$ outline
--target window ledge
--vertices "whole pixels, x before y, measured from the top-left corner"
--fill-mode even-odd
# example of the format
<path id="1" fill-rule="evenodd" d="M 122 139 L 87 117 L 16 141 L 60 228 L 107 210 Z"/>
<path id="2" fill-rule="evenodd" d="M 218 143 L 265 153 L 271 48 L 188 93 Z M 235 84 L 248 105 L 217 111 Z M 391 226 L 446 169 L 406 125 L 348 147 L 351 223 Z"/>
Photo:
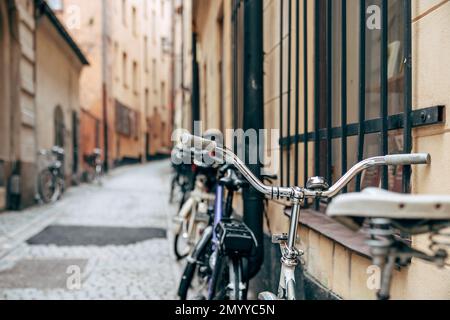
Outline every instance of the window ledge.
<path id="1" fill-rule="evenodd" d="M 351 230 L 322 213 L 309 209 L 305 209 L 301 211 L 300 218 L 300 224 L 312 230 L 354 252 L 364 257 L 371 259 L 370 249 L 366 242 L 367 238 L 366 234 L 361 231 L 359 232 L 355 232 Z M 289 207 L 285 209 L 285 215 L 290 216 L 291 212 Z"/>

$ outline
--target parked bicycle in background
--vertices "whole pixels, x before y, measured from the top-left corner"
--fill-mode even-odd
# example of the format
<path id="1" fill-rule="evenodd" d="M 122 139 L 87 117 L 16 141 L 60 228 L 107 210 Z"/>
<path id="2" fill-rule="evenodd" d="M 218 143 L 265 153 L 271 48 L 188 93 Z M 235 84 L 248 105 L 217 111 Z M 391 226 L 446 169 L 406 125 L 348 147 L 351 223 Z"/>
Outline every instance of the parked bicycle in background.
<path id="1" fill-rule="evenodd" d="M 183 150 L 182 146 L 175 146 L 171 153 L 172 161 L 172 169 L 173 171 L 170 188 L 169 200 L 169 204 L 178 203 L 179 211 L 183 205 L 188 197 L 189 192 L 194 189 L 195 185 L 195 167 L 190 164 L 185 164 L 183 161 L 186 151 L 187 150 Z"/>
<path id="2" fill-rule="evenodd" d="M 91 183 L 92 182 L 100 186 L 102 186 L 102 181 L 104 173 L 103 169 L 102 154 L 102 150 L 98 148 L 95 148 L 92 153 L 86 156 L 85 157 L 85 161 L 88 165 L 90 168 L 89 172 L 87 174 L 87 181 Z"/>
<path id="3" fill-rule="evenodd" d="M 46 203 L 53 203 L 60 199 L 65 190 L 64 165 L 65 152 L 63 148 L 55 146 L 48 150 L 40 150 L 38 154 L 43 164 L 37 178 L 38 193 L 37 200 Z"/>
<path id="4" fill-rule="evenodd" d="M 217 167 L 204 165 L 200 163 L 196 163 L 191 166 L 192 173 L 194 178 L 194 188 L 186 190 L 182 200 L 183 202 L 177 215 L 173 219 L 175 227 L 174 238 L 174 252 L 178 260 L 182 260 L 190 254 L 192 249 L 198 241 L 209 222 L 209 212 L 213 208 L 215 199 L 214 188 L 216 183 Z"/>

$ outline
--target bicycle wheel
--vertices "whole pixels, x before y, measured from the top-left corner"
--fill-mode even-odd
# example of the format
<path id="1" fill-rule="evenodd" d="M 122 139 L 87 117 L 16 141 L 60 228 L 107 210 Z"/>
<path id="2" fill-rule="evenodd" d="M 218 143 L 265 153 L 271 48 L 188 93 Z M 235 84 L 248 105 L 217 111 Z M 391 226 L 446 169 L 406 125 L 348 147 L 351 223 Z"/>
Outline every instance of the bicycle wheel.
<path id="1" fill-rule="evenodd" d="M 41 200 L 45 203 L 51 203 L 55 202 L 59 199 L 62 192 L 61 190 L 61 186 L 58 180 L 59 178 L 54 175 L 49 169 L 45 169 L 39 173 L 38 178 L 38 189 Z"/>
<path id="2" fill-rule="evenodd" d="M 208 292 L 208 281 L 210 278 L 211 272 L 209 266 L 209 262 L 212 250 L 212 228 L 210 225 L 205 231 L 193 251 L 190 261 L 187 262 L 182 278 L 179 285 L 178 294 L 181 300 L 202 300 L 206 299 Z"/>
<path id="3" fill-rule="evenodd" d="M 174 241 L 174 252 L 176 257 L 178 261 L 185 259 L 189 254 L 192 248 L 192 247 L 189 243 L 189 238 L 188 240 L 182 232 L 175 234 Z"/>
<path id="4" fill-rule="evenodd" d="M 222 300 L 242 301 L 247 299 L 247 286 L 243 281 L 242 258 L 237 257 L 233 258 L 225 256 L 219 256 L 217 259 L 210 284 L 209 299 L 212 300 Z"/>

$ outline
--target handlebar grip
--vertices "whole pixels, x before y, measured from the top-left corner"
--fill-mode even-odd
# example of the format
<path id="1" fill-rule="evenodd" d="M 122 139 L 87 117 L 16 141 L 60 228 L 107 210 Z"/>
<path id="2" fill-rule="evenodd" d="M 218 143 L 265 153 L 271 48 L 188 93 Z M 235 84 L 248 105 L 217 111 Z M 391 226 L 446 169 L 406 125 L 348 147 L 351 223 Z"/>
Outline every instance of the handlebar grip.
<path id="1" fill-rule="evenodd" d="M 430 164 L 431 162 L 431 158 L 430 154 L 424 153 L 420 153 L 418 154 L 405 154 L 391 155 L 385 156 L 385 160 L 387 165 L 411 165 L 426 164 Z"/>
<path id="2" fill-rule="evenodd" d="M 216 142 L 199 137 L 188 134 L 183 134 L 181 137 L 181 143 L 187 147 L 191 148 L 192 147 L 198 149 L 204 150 L 209 149 L 216 149 L 217 145 Z"/>

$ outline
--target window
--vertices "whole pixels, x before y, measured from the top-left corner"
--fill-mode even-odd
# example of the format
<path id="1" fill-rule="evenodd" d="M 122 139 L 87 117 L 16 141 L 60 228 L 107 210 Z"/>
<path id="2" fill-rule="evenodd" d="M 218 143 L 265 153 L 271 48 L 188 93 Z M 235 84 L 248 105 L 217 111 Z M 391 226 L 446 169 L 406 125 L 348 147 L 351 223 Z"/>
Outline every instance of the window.
<path id="1" fill-rule="evenodd" d="M 127 26 L 127 0 L 122 0 L 122 22 L 125 27 Z"/>
<path id="2" fill-rule="evenodd" d="M 63 0 L 47 0 L 47 2 L 51 9 L 56 12 L 62 12 L 64 9 L 64 5 Z"/>
<path id="3" fill-rule="evenodd" d="M 172 45 L 170 41 L 167 37 L 161 37 L 161 44 L 162 56 L 164 56 L 164 54 L 171 54 L 172 49 Z"/>
<path id="4" fill-rule="evenodd" d="M 148 50 L 148 37 L 146 36 L 144 36 L 144 41 L 143 57 L 145 69 L 146 73 L 147 72 L 149 71 Z"/>
<path id="5" fill-rule="evenodd" d="M 65 131 L 64 114 L 61 107 L 57 106 L 55 109 L 54 114 L 54 145 L 60 147 L 64 147 L 65 145 Z"/>
<path id="6" fill-rule="evenodd" d="M 408 62 L 411 55 L 411 12 L 410 1 L 396 0 L 382 2 L 390 8 L 382 6 L 383 24 L 381 30 L 366 28 L 367 8 L 359 5 L 348 7 L 346 1 L 316 0 L 315 16 L 307 15 L 307 21 L 294 25 L 296 21 L 303 20 L 303 16 L 294 17 L 291 28 L 286 29 L 284 18 L 290 16 L 291 5 L 284 5 L 280 21 L 280 36 L 287 33 L 286 45 L 292 46 L 296 55 L 280 55 L 280 95 L 287 94 L 287 99 L 280 99 L 280 113 L 281 145 L 280 174 L 283 185 L 304 185 L 310 175 L 324 176 L 332 184 L 354 164 L 364 158 L 380 155 L 412 152 L 411 128 L 419 125 L 417 118 L 422 113 L 428 114 L 430 121 L 421 125 L 433 124 L 442 120 L 442 109 L 437 107 L 412 112 L 411 63 L 401 64 L 402 60 Z M 377 186 L 396 191 L 408 192 L 410 188 L 410 167 L 391 167 L 368 171 L 351 184 L 347 191 L 357 191 L 369 186 Z M 298 41 L 291 31 L 294 27 L 305 35 L 304 42 Z M 314 37 L 315 55 L 308 49 L 310 35 Z M 314 95 L 302 93 L 310 92 L 309 88 L 314 88 Z M 303 6 L 307 8 L 312 2 L 304 1 Z M 288 87 L 295 88 L 289 95 Z M 315 33 L 309 33 L 309 28 L 313 28 Z M 295 56 L 301 57 L 296 64 Z M 309 51 L 309 55 L 301 54 Z"/>
<path id="7" fill-rule="evenodd" d="M 149 90 L 147 87 L 145 90 L 145 95 L 144 100 L 145 98 L 144 105 L 145 109 L 145 113 L 148 117 L 148 115 L 150 111 L 150 99 Z"/>
<path id="8" fill-rule="evenodd" d="M 131 110 L 118 101 L 116 101 L 115 115 L 116 123 L 116 131 L 120 134 L 124 135 L 125 136 L 130 136 L 131 134 L 131 126 L 130 117 L 129 115 Z"/>
<path id="9" fill-rule="evenodd" d="M 138 34 L 138 26 L 137 15 L 137 11 L 136 7 L 133 7 L 132 10 L 132 31 L 134 36 L 137 36 Z"/>
<path id="10" fill-rule="evenodd" d="M 155 10 L 152 10 L 151 26 L 152 42 L 155 43 L 156 43 L 156 14 Z"/>
<path id="11" fill-rule="evenodd" d="M 127 76 L 127 67 L 128 61 L 127 54 L 125 53 L 123 53 L 122 58 L 122 79 L 124 87 L 126 88 L 128 87 Z"/>
<path id="12" fill-rule="evenodd" d="M 120 80 L 120 61 L 119 46 L 117 42 L 115 42 L 114 45 L 114 70 L 115 80 L 118 81 Z"/>
<path id="13" fill-rule="evenodd" d="M 100 144 L 101 128 L 101 124 L 100 120 L 95 119 L 95 146 L 96 148 L 100 148 Z"/>
<path id="14" fill-rule="evenodd" d="M 133 64 L 133 76 L 132 85 L 133 91 L 135 95 L 138 95 L 139 91 L 139 80 L 138 69 L 138 65 L 136 61 L 134 61 Z"/>
<path id="15" fill-rule="evenodd" d="M 161 97 L 161 105 L 163 108 L 166 107 L 166 87 L 165 82 L 161 82 L 161 93 L 160 91 Z"/>
<path id="16" fill-rule="evenodd" d="M 155 93 L 157 90 L 157 68 L 156 59 L 152 59 L 152 83 Z"/>
<path id="17" fill-rule="evenodd" d="M 148 17 L 148 0 L 143 0 L 144 4 L 144 18 L 147 19 Z"/>

